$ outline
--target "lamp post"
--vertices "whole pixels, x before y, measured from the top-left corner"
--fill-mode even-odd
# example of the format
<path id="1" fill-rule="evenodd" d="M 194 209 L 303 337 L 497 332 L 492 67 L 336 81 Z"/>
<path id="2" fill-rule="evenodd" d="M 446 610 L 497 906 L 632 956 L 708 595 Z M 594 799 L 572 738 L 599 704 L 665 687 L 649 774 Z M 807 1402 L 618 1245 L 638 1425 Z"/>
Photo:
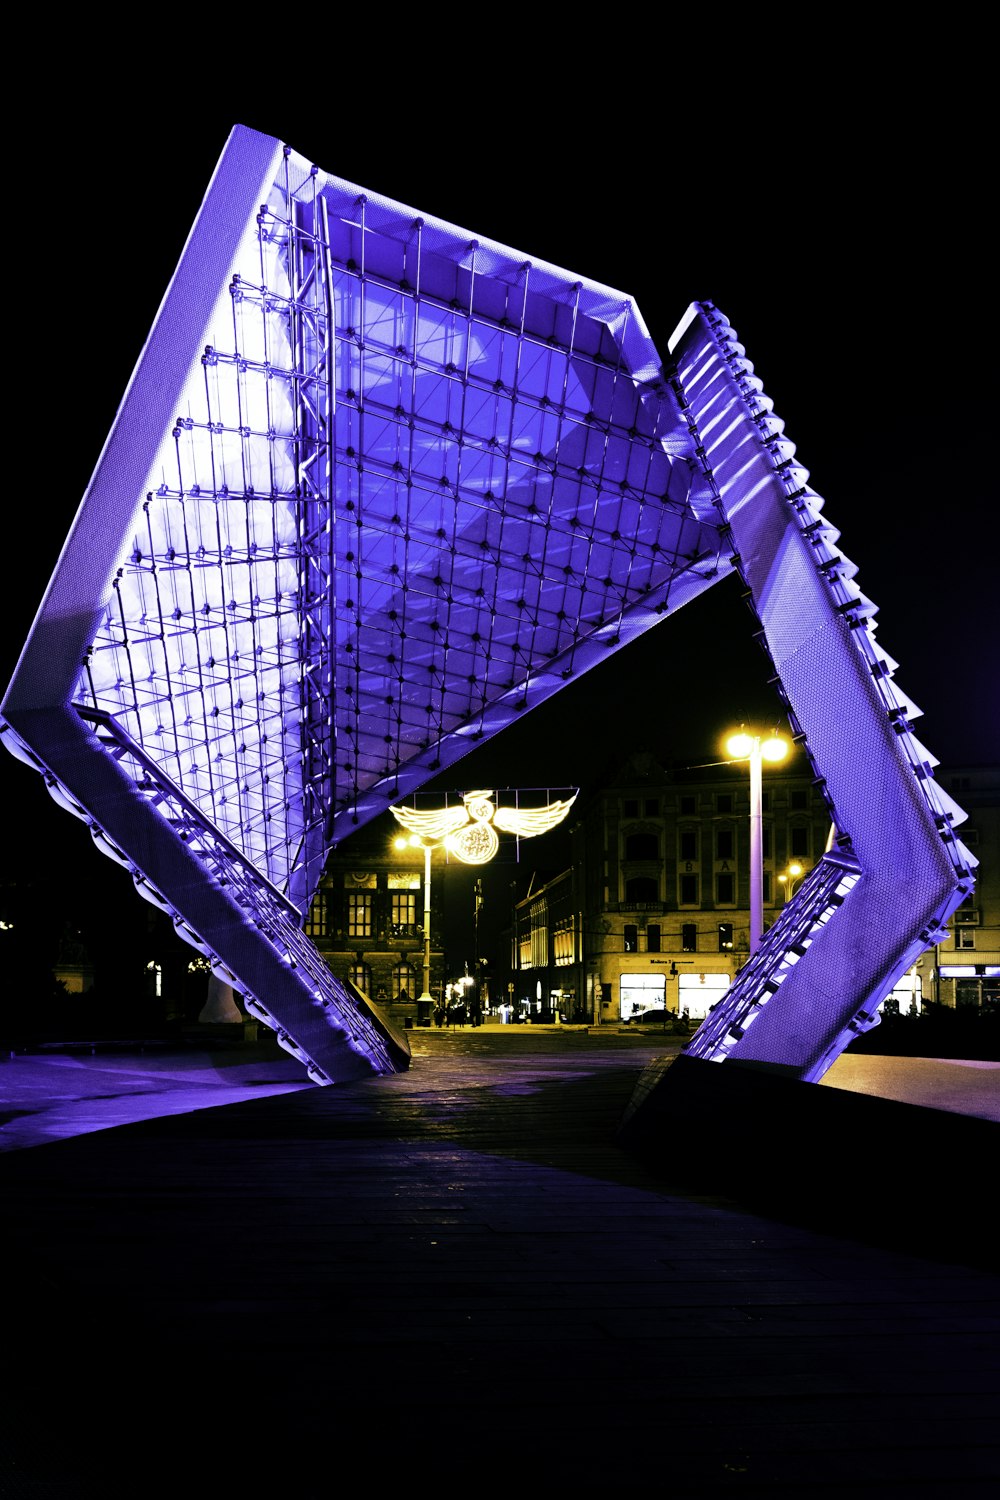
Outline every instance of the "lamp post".
<path id="1" fill-rule="evenodd" d="M 735 761 L 748 761 L 750 770 L 750 927 L 749 950 L 751 959 L 759 946 L 763 925 L 762 762 L 777 763 L 784 759 L 788 752 L 787 742 L 776 734 L 765 738 L 742 730 L 728 737 L 725 747 L 727 754 Z"/>
<path id="2" fill-rule="evenodd" d="M 400 837 L 394 841 L 395 847 L 401 849 L 411 846 L 423 849 L 424 858 L 423 901 L 423 964 L 422 991 L 417 1000 L 417 1025 L 425 1025 L 429 1021 L 433 1008 L 433 999 L 430 990 L 431 953 L 431 856 L 434 845 L 425 842 L 414 833 L 408 839 Z"/>

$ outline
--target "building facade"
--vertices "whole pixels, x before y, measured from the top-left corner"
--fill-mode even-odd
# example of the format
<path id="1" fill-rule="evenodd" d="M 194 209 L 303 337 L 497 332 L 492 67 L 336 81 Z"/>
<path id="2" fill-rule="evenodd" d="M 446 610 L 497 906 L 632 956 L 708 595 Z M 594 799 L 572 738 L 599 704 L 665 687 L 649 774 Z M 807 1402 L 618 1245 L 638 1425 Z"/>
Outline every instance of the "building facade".
<path id="1" fill-rule="evenodd" d="M 425 892 L 423 850 L 410 846 L 396 848 L 389 830 L 377 825 L 383 835 L 330 855 L 306 921 L 306 932 L 337 979 L 355 985 L 398 1025 L 415 1024 L 418 1018 L 418 999 L 423 989 Z M 437 1001 L 444 986 L 444 957 L 440 940 L 443 916 L 443 884 L 432 875 L 430 886 L 430 995 Z"/>
<path id="2" fill-rule="evenodd" d="M 969 813 L 959 832 L 963 841 L 979 862 L 974 893 L 951 915 L 945 939 L 923 954 L 907 978 L 916 998 L 958 1008 L 1000 1009 L 1000 766 L 959 767 L 939 774 L 944 787 Z"/>
<path id="3" fill-rule="evenodd" d="M 624 761 L 616 777 L 588 800 L 575 824 L 571 866 L 535 884 L 514 909 L 508 992 L 520 1019 L 577 1021 L 592 1024 L 631 1022 L 650 1012 L 702 1021 L 750 956 L 750 791 L 745 769 L 737 764 L 669 771 L 648 753 Z M 944 940 L 925 952 L 884 1003 L 904 1014 L 930 1001 L 952 1007 L 1000 1008 L 1000 768 L 979 766 L 944 774 L 943 785 L 970 812 L 960 834 L 979 861 L 975 894 L 951 916 Z M 807 767 L 765 771 L 762 793 L 762 894 L 765 931 L 824 850 L 832 833 L 827 806 Z"/>
<path id="4" fill-rule="evenodd" d="M 511 959 L 513 993 L 522 1014 L 602 1024 L 633 1021 L 647 1012 L 668 1012 L 698 1022 L 721 997 L 750 955 L 750 789 L 746 766 L 738 763 L 670 771 L 651 753 L 628 757 L 614 777 L 583 806 L 574 828 L 572 865 L 532 891 L 516 905 Z M 807 765 L 766 772 L 762 794 L 762 896 L 765 928 L 823 852 L 831 833 L 828 807 Z"/>

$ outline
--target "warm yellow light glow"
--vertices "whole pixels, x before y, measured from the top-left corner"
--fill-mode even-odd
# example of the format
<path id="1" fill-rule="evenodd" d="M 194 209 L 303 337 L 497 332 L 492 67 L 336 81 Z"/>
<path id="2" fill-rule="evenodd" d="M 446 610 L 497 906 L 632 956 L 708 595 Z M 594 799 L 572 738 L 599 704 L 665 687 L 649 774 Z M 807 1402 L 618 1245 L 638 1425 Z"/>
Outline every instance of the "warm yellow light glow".
<path id="1" fill-rule="evenodd" d="M 764 739 L 741 730 L 727 738 L 725 742 L 726 753 L 732 758 L 738 760 L 751 759 L 755 753 L 759 754 L 762 760 L 773 763 L 783 760 L 788 752 L 788 743 L 778 735 L 772 735 Z"/>
<path id="2" fill-rule="evenodd" d="M 802 874 L 803 867 L 798 862 L 792 862 L 788 868 L 788 874 L 794 877 L 796 877 Z"/>
<path id="3" fill-rule="evenodd" d="M 483 864 L 489 861 L 500 848 L 496 829 L 524 838 L 547 832 L 566 817 L 577 795 L 536 808 L 522 808 L 496 805 L 493 791 L 478 790 L 463 794 L 462 805 L 430 810 L 391 806 L 390 811 L 401 825 L 412 830 L 409 842 L 425 848 L 443 846 L 466 864 Z"/>
<path id="4" fill-rule="evenodd" d="M 727 739 L 725 748 L 728 754 L 735 759 L 746 759 L 752 754 L 754 746 L 754 738 L 750 735 L 740 731 Z"/>

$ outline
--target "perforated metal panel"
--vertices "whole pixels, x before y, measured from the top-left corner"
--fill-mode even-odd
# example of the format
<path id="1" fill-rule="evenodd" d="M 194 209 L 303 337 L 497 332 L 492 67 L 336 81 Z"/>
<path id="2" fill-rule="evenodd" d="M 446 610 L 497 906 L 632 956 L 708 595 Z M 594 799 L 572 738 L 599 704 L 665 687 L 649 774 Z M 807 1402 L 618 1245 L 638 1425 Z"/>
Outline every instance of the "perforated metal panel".
<path id="1" fill-rule="evenodd" d="M 765 1064 L 805 1078 L 818 1078 L 855 1034 L 873 1024 L 882 1000 L 972 888 L 975 861 L 954 832 L 965 815 L 933 780 L 933 759 L 912 734 L 910 720 L 920 711 L 894 687 L 891 664 L 874 641 L 875 608 L 854 583 L 855 567 L 836 547 L 837 537 L 743 350 L 722 314 L 707 306 L 693 309 L 675 338 L 679 389 L 701 443 L 735 561 L 751 592 L 793 725 L 813 764 L 839 834 L 835 854 L 815 867 L 722 1002 L 688 1046 L 694 1056 Z"/>

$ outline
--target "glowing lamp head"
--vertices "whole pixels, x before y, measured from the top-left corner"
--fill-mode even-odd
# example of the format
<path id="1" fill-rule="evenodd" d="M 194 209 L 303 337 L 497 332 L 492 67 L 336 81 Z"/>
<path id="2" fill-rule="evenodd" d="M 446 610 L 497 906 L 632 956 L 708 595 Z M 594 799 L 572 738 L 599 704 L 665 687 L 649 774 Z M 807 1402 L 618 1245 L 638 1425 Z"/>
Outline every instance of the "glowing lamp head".
<path id="1" fill-rule="evenodd" d="M 762 759 L 772 763 L 780 762 L 785 758 L 788 752 L 787 741 L 777 736 L 772 736 L 762 742 L 760 746 L 760 752 Z"/>
<path id="2" fill-rule="evenodd" d="M 733 759 L 744 759 L 749 758 L 753 751 L 755 742 L 754 737 L 742 731 L 729 737 L 726 742 L 726 751 Z"/>
<path id="3" fill-rule="evenodd" d="M 756 752 L 764 762 L 776 763 L 784 759 L 788 751 L 787 741 L 777 735 L 772 735 L 764 739 L 742 730 L 726 738 L 725 748 L 728 755 L 735 760 L 751 759 Z"/>

